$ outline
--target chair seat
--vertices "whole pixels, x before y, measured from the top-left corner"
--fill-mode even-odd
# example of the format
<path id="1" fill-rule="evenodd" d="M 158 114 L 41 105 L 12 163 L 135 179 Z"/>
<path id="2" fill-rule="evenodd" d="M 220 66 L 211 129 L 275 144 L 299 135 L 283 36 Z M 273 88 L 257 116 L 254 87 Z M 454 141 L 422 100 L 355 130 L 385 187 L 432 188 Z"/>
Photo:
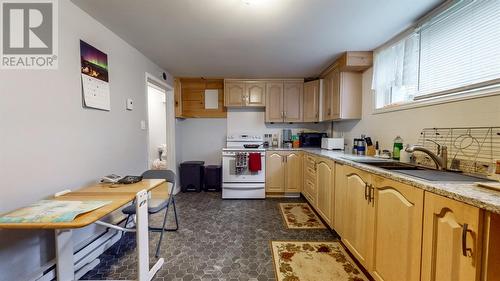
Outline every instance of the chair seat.
<path id="1" fill-rule="evenodd" d="M 162 199 L 152 199 L 148 201 L 149 206 L 148 209 L 148 213 L 153 214 L 158 212 L 165 208 L 168 204 L 168 200 Z M 128 206 L 122 210 L 123 213 L 127 215 L 132 215 L 136 213 L 136 208 L 135 203 Z"/>

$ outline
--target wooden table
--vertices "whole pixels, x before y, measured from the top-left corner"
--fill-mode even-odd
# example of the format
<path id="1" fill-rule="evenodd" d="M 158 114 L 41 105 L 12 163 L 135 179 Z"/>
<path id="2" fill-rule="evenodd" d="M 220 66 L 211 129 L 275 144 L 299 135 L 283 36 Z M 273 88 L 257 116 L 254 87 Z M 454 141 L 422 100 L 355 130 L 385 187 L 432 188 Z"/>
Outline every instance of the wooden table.
<path id="1" fill-rule="evenodd" d="M 54 229 L 55 235 L 57 281 L 73 281 L 75 277 L 73 255 L 72 229 L 84 227 L 94 223 L 102 223 L 99 220 L 136 199 L 136 230 L 138 265 L 138 281 L 147 281 L 151 280 L 162 265 L 165 260 L 161 259 L 149 270 L 149 258 L 148 219 L 147 208 L 148 192 L 160 186 L 164 186 L 165 180 L 145 179 L 138 183 L 125 185 L 98 184 L 91 186 L 82 188 L 74 192 L 70 192 L 57 197 L 52 197 L 51 200 L 74 201 L 110 201 L 111 203 L 92 211 L 80 215 L 70 222 L 56 222 L 32 223 L 28 222 L 16 223 L 0 223 L 0 229 Z"/>

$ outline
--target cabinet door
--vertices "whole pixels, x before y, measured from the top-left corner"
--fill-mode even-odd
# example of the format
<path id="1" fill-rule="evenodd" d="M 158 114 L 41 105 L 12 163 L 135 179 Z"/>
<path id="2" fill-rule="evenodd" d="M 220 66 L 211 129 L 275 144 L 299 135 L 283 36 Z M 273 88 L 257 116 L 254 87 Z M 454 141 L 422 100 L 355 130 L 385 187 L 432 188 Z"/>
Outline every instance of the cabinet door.
<path id="1" fill-rule="evenodd" d="M 245 86 L 246 86 L 244 82 L 226 82 L 225 87 L 225 106 L 228 107 L 241 107 L 245 105 L 244 97 L 245 95 Z"/>
<path id="2" fill-rule="evenodd" d="M 333 72 L 328 73 L 324 78 L 323 84 L 324 82 L 323 92 L 322 115 L 322 121 L 333 120 L 332 104 L 333 94 L 333 83 L 334 77 Z"/>
<path id="3" fill-rule="evenodd" d="M 333 186 L 333 180 L 334 172 L 333 165 L 332 161 L 320 158 L 317 163 L 317 188 L 318 192 L 317 201 L 317 211 L 327 223 L 329 225 L 331 225 L 331 210 Z"/>
<path id="4" fill-rule="evenodd" d="M 332 111 L 331 116 L 332 119 L 339 119 L 341 116 L 341 94 L 350 94 L 348 93 L 341 93 L 341 74 L 339 70 L 340 69 L 334 69 L 332 74 L 331 95 L 332 96 L 331 103 L 331 107 Z"/>
<path id="5" fill-rule="evenodd" d="M 265 100 L 266 84 L 263 82 L 247 82 L 246 85 L 245 96 L 246 106 L 253 107 L 264 107 L 265 105 Z"/>
<path id="6" fill-rule="evenodd" d="M 421 245 L 422 237 L 422 223 L 424 191 L 401 183 L 379 177 L 373 177 L 374 188 L 375 212 L 375 221 L 374 254 L 372 275 L 375 280 L 384 281 L 398 281 L 402 280 L 413 281 L 418 281 L 420 277 Z"/>
<path id="7" fill-rule="evenodd" d="M 283 106 L 283 82 L 271 82 L 266 84 L 266 122 L 283 122 L 283 117 L 284 113 Z"/>
<path id="8" fill-rule="evenodd" d="M 371 174 L 351 167 L 344 166 L 347 193 L 346 198 L 346 217 L 343 241 L 346 246 L 357 259 L 366 269 L 370 271 L 373 251 L 373 233 L 374 229 L 373 224 L 374 209 L 372 204 L 368 200 L 368 192 L 371 181 Z"/>
<path id="9" fill-rule="evenodd" d="M 303 82 L 284 82 L 284 122 L 302 122 L 303 89 Z"/>
<path id="10" fill-rule="evenodd" d="M 333 209 L 333 227 L 340 237 L 344 237 L 345 228 L 346 220 L 346 211 L 349 206 L 346 203 L 347 193 L 347 189 L 346 176 L 344 172 L 344 165 L 336 163 L 335 166 L 335 177 Z"/>
<path id="11" fill-rule="evenodd" d="M 482 234 L 480 230 L 480 223 L 482 220 L 482 211 L 475 207 L 440 196 L 426 192 L 425 197 L 422 257 L 422 271 L 421 280 L 426 281 L 469 281 L 480 280 L 480 275 L 481 267 L 480 260 L 481 256 L 480 247 L 480 242 L 482 239 Z"/>
<path id="12" fill-rule="evenodd" d="M 320 85 L 319 80 L 315 81 L 311 81 L 304 84 L 303 109 L 303 122 L 319 122 L 319 95 Z"/>
<path id="13" fill-rule="evenodd" d="M 266 192 L 285 192 L 285 166 L 284 159 L 280 153 L 276 152 L 266 152 Z"/>
<path id="14" fill-rule="evenodd" d="M 292 152 L 290 153 L 286 153 L 282 155 L 285 157 L 286 168 L 285 183 L 285 192 L 295 193 L 299 193 L 301 191 L 302 181 L 302 155 L 297 152 Z"/>

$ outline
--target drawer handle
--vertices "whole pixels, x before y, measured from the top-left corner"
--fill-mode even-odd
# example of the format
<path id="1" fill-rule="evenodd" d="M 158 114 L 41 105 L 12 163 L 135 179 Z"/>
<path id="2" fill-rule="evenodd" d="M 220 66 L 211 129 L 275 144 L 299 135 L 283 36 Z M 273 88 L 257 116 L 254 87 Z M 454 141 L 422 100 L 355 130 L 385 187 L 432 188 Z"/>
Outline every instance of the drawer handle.
<path id="1" fill-rule="evenodd" d="M 466 223 L 464 223 L 462 227 L 462 252 L 463 256 L 467 257 L 468 255 L 468 251 L 472 250 L 469 248 L 467 248 L 467 232 L 469 231 L 468 228 L 468 224 Z"/>
<path id="2" fill-rule="evenodd" d="M 371 201 L 372 205 L 373 207 L 374 205 L 374 201 L 375 189 L 372 184 L 370 184 L 369 191 L 369 204 Z"/>
<path id="3" fill-rule="evenodd" d="M 365 188 L 364 192 L 365 200 L 368 200 L 369 199 L 368 190 L 368 183 L 365 183 Z"/>

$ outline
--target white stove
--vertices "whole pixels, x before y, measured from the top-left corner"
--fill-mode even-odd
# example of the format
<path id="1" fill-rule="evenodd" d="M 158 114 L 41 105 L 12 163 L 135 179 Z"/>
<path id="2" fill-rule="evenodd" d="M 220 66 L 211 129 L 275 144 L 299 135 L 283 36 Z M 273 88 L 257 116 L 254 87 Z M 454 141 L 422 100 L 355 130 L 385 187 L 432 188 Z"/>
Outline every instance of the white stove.
<path id="1" fill-rule="evenodd" d="M 222 199 L 265 199 L 265 150 L 262 146 L 263 142 L 262 136 L 246 134 L 242 134 L 240 135 L 228 135 L 226 141 L 226 148 L 223 148 L 222 154 L 223 164 L 222 163 L 223 174 Z M 237 172 L 236 165 L 236 158 L 239 153 L 261 153 L 261 170 L 256 172 L 251 172 L 248 168 Z M 259 146 L 255 148 L 244 148 L 249 145 L 252 146 Z"/>

